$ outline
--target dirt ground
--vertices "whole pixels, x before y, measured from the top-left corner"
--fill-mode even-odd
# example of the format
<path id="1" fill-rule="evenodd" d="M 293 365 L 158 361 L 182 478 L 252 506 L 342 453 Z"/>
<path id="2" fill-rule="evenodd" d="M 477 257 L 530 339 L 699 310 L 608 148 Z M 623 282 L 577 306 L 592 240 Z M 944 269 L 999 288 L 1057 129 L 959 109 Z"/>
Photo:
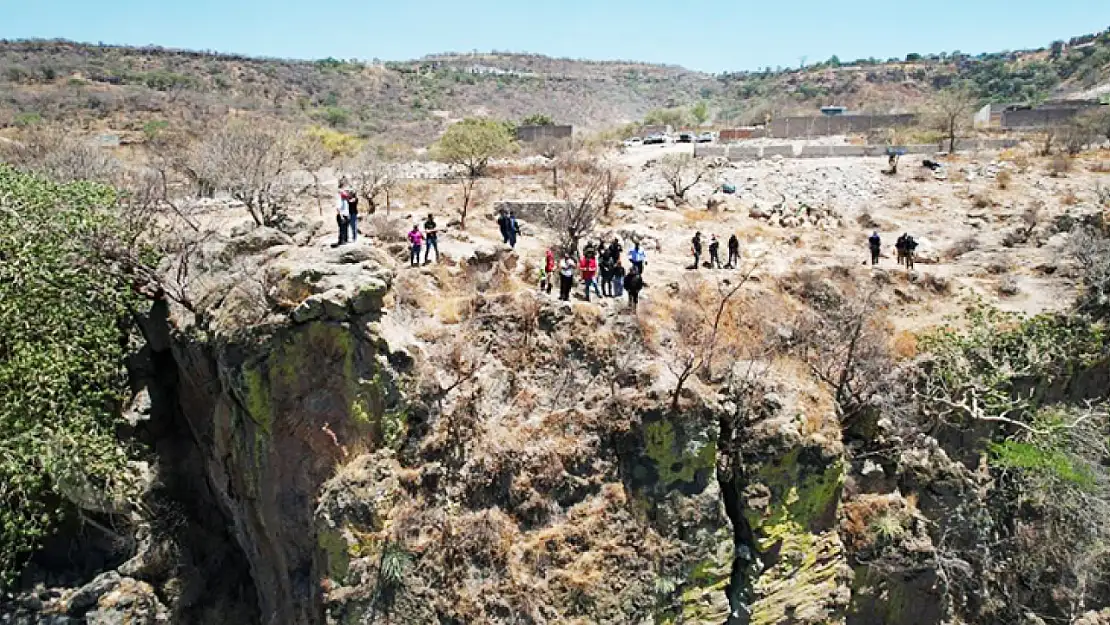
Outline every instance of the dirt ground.
<path id="1" fill-rule="evenodd" d="M 1053 158 L 1034 156 L 1032 148 L 945 157 L 938 176 L 910 157 L 903 158 L 896 176 L 885 175 L 886 158 L 786 159 L 716 165 L 688 195 L 689 203 L 668 211 L 650 199 L 666 191 L 653 162 L 666 154 L 692 152 L 690 144 L 635 147 L 613 157 L 630 180 L 598 233 L 608 239 L 621 235 L 626 251 L 635 235 L 648 251 L 647 288 L 641 299 L 668 296 L 666 286 L 693 275 L 690 239 L 700 230 L 707 246 L 711 235 L 720 238 L 722 263 L 727 260 L 727 238 L 734 232 L 739 237 L 745 267 L 755 263 L 757 280 L 765 281 L 809 269 L 845 268 L 877 274 L 875 282 L 893 293 L 888 311 L 896 328 L 912 330 L 934 325 L 962 309 L 970 299 L 980 298 L 1005 310 L 1030 314 L 1067 307 L 1077 292 L 1065 223 L 1105 210 L 1097 189 L 1110 186 L 1110 150 L 1090 152 L 1071 161 L 1066 172 L 1054 171 Z M 404 233 L 431 212 L 443 230 L 439 245 L 447 258 L 466 259 L 478 250 L 502 247 L 492 208 L 495 201 L 554 199 L 550 171 L 535 168 L 481 181 L 478 204 L 470 210 L 465 231 L 458 227 L 459 185 L 421 180 L 402 183 L 393 195 L 394 210 L 364 217 L 363 233 L 404 243 Z M 541 224 L 522 222 L 523 233 L 515 250 L 521 268 L 538 265 L 556 236 Z M 789 227 L 751 215 L 775 206 L 790 214 L 806 207 L 819 207 L 838 217 L 833 222 Z M 896 263 L 893 241 L 904 231 L 919 241 L 916 277 Z M 867 236 L 876 229 L 883 238 L 883 255 L 877 270 L 868 269 Z M 719 210 L 706 210 L 706 198 L 725 181 L 738 189 Z M 325 224 L 315 243 L 325 245 L 334 240 L 333 204 L 324 200 Z M 945 289 L 905 289 L 905 285 L 938 279 Z M 702 275 L 725 279 L 735 271 L 698 268 Z M 616 314 L 625 303 L 607 299 L 601 305 Z M 334 176 L 325 176 L 326 193 L 335 188 Z M 305 204 L 305 215 L 316 216 L 316 203 Z"/>

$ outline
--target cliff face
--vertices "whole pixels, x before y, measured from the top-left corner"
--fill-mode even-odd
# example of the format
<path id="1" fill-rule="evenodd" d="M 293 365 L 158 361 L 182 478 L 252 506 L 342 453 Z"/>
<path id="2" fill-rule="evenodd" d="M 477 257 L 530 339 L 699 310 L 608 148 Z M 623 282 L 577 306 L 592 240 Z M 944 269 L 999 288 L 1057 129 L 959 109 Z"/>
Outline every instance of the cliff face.
<path id="1" fill-rule="evenodd" d="M 758 376 L 735 369 L 701 376 L 672 404 L 670 380 L 660 375 L 664 352 L 652 350 L 644 318 L 550 299 L 512 285 L 516 257 L 500 252 L 396 276 L 393 258 L 364 246 L 322 251 L 290 244 L 283 234 L 258 228 L 209 253 L 202 316 L 159 302 L 144 321 L 145 347 L 131 366 L 148 399 L 142 434 L 156 457 L 144 519 L 136 523 L 126 561 L 78 589 L 38 590 L 0 607 L 0 623 L 258 623 L 268 625 L 416 623 L 930 624 L 962 612 L 983 623 L 1004 608 L 985 592 L 948 590 L 956 558 L 972 573 L 980 519 L 962 516 L 962 503 L 992 489 L 981 442 L 997 434 L 998 423 L 950 425 L 928 434 L 909 422 L 922 413 L 900 379 L 927 366 L 913 362 L 876 385 L 846 428 L 828 390 L 794 362 L 765 362 Z M 1096 331 L 1092 364 L 1046 381 L 1018 380 L 1019 394 L 1052 403 L 1105 397 L 1106 360 Z M 449 309 L 465 297 L 469 307 L 453 321 L 432 323 L 424 308 Z M 252 265 L 231 273 L 228 248 L 250 255 Z M 1004 514 L 1006 509 L 988 498 L 976 514 Z"/>

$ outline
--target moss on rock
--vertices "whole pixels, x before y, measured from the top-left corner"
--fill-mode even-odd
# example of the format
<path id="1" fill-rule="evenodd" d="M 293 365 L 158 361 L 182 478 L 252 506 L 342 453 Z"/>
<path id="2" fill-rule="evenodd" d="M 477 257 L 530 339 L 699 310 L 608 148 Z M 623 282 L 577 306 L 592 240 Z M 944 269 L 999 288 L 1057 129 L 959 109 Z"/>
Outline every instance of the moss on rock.
<path id="1" fill-rule="evenodd" d="M 667 417 L 662 419 L 644 424 L 644 436 L 645 454 L 653 463 L 659 483 L 667 489 L 678 483 L 692 483 L 697 480 L 699 472 L 712 470 L 715 466 L 716 454 L 716 445 L 713 439 L 701 440 L 679 436 L 673 423 Z"/>
<path id="2" fill-rule="evenodd" d="M 746 507 L 745 516 L 751 527 L 760 553 L 768 567 L 755 583 L 755 601 L 752 607 L 751 624 L 768 625 L 787 621 L 802 623 L 832 623 L 840 620 L 846 603 L 845 586 L 847 575 L 842 543 L 832 525 L 843 481 L 844 464 L 839 458 L 822 466 L 812 466 L 803 462 L 803 449 L 795 449 L 779 459 L 766 464 L 751 478 L 751 482 L 765 488 L 770 497 L 762 508 Z"/>
<path id="3" fill-rule="evenodd" d="M 318 544 L 327 559 L 325 568 L 329 578 L 341 583 L 345 580 L 350 564 L 349 546 L 343 532 L 337 529 L 320 529 L 317 535 Z"/>

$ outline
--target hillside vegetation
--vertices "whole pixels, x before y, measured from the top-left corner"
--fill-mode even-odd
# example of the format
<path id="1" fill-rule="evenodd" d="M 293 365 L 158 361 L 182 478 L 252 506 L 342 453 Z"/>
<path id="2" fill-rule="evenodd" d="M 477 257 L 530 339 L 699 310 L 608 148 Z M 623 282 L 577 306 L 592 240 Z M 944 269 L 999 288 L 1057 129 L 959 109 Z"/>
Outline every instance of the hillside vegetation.
<path id="1" fill-rule="evenodd" d="M 766 116 L 812 111 L 817 106 L 837 103 L 856 109 L 887 111 L 918 108 L 934 91 L 957 81 L 969 81 L 981 97 L 994 101 L 1026 101 L 1094 86 L 1110 78 L 1110 31 L 1053 43 L 1048 49 L 970 56 L 957 52 L 934 55 L 907 54 L 906 59 L 841 61 L 837 57 L 799 69 L 778 69 L 712 75 L 666 66 L 621 61 L 599 62 L 505 53 L 436 55 L 409 62 L 305 61 L 255 58 L 206 52 L 91 45 L 60 41 L 0 41 L 0 126 L 25 125 L 43 119 L 79 123 L 87 127 L 137 131 L 150 121 L 163 120 L 192 127 L 235 111 L 284 119 L 299 123 L 322 123 L 351 133 L 420 146 L 434 140 L 448 120 L 480 114 L 515 120 L 536 113 L 594 130 L 641 118 L 652 110 L 707 102 L 717 121 L 733 123 L 760 121 Z"/>

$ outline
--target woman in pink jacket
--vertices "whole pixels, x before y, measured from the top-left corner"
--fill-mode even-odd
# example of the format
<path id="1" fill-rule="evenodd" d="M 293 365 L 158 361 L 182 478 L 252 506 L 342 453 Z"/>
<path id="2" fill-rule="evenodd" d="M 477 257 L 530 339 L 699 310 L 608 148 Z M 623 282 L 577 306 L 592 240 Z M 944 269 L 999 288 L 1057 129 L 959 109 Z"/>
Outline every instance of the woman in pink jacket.
<path id="1" fill-rule="evenodd" d="M 408 234 L 411 247 L 411 251 L 410 262 L 411 266 L 415 267 L 420 265 L 420 257 L 423 245 L 424 239 L 423 233 L 419 229 L 419 224 L 414 224 L 413 228 Z"/>

